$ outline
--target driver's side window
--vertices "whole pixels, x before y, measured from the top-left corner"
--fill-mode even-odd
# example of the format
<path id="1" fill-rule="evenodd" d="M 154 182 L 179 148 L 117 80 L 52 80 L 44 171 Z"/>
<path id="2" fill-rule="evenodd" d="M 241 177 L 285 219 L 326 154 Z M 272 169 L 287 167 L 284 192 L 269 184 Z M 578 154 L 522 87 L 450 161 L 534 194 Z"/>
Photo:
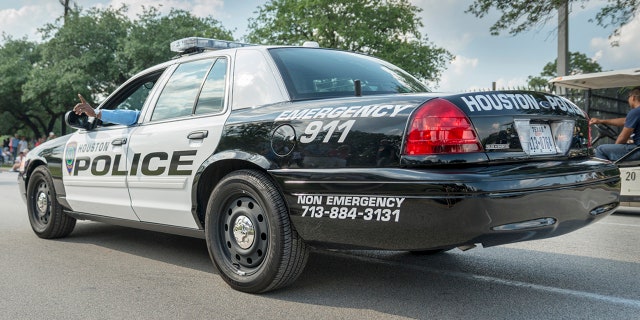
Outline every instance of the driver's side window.
<path id="1" fill-rule="evenodd" d="M 128 110 L 141 110 L 155 83 L 155 80 L 153 81 L 146 82 L 142 84 L 130 95 L 123 101 L 117 105 L 115 109 Z"/>
<path id="2" fill-rule="evenodd" d="M 162 75 L 165 69 L 157 70 L 138 78 L 119 90 L 117 93 L 102 105 L 102 109 L 117 110 L 134 110 L 141 111 L 155 84 Z M 108 126 L 113 125 L 112 123 L 104 122 L 100 121 L 99 124 L 103 126 Z"/>

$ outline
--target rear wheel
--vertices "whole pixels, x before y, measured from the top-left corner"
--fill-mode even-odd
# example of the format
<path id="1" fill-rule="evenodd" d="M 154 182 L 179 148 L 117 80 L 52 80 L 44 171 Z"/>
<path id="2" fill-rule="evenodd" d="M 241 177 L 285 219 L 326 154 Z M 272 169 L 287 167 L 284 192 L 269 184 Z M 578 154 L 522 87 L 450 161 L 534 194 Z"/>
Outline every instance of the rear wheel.
<path id="1" fill-rule="evenodd" d="M 220 182 L 211 195 L 208 203 L 205 222 L 206 238 L 210 255 L 222 278 L 234 289 L 245 292 L 258 293 L 273 290 L 290 284 L 298 277 L 304 268 L 308 254 L 306 245 L 293 228 L 284 199 L 273 182 L 264 173 L 253 170 L 241 170 L 229 174 Z"/>
<path id="2" fill-rule="evenodd" d="M 65 237 L 73 231 L 77 220 L 65 214 L 61 206 L 57 201 L 56 194 L 53 185 L 53 180 L 50 173 L 44 166 L 40 166 L 33 171 L 27 185 L 27 206 L 30 224 L 36 235 L 42 238 L 56 238 Z"/>

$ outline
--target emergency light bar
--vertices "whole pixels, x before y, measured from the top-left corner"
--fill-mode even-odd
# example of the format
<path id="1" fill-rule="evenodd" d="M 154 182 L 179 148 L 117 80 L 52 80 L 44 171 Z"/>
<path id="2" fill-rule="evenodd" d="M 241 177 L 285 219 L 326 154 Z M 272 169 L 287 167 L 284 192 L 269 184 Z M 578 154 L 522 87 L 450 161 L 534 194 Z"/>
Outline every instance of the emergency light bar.
<path id="1" fill-rule="evenodd" d="M 172 52 L 185 53 L 197 52 L 207 50 L 216 50 L 233 48 L 249 46 L 254 46 L 251 44 L 242 43 L 230 41 L 196 37 L 188 37 L 171 42 L 170 47 Z"/>

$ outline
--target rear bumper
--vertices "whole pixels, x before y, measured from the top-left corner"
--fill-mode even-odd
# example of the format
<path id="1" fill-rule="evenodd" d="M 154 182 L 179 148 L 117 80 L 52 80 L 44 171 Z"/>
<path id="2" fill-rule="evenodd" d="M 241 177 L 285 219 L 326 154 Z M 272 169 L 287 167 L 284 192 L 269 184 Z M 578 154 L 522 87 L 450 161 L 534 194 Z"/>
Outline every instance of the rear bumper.
<path id="1" fill-rule="evenodd" d="M 291 213 L 291 219 L 300 236 L 309 243 L 324 247 L 389 249 L 394 250 L 423 250 L 481 243 L 483 247 L 556 236 L 573 231 L 596 221 L 613 212 L 618 205 L 620 188 L 619 170 L 610 163 L 591 160 L 568 162 L 545 162 L 522 165 L 507 165 L 478 168 L 425 170 L 397 169 L 279 170 L 271 172 L 284 191 Z"/>

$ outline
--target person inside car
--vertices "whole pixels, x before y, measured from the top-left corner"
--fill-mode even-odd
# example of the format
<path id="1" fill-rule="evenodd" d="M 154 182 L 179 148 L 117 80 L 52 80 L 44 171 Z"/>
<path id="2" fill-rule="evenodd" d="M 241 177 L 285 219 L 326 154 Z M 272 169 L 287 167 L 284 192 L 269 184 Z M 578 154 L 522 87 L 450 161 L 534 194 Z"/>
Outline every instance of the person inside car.
<path id="1" fill-rule="evenodd" d="M 136 123 L 140 113 L 140 111 L 136 110 L 125 110 L 123 109 L 107 110 L 100 109 L 96 111 L 91 105 L 86 102 L 82 95 L 78 94 L 78 96 L 81 102 L 74 106 L 73 111 L 78 115 L 85 114 L 89 117 L 94 117 L 104 122 L 117 124 L 128 125 L 126 126 Z"/>
<path id="2" fill-rule="evenodd" d="M 625 118 L 605 119 L 591 118 L 588 124 L 602 124 L 623 127 L 614 144 L 603 144 L 598 146 L 595 150 L 595 157 L 614 161 L 618 160 L 636 147 L 640 145 L 640 107 L 640 86 L 629 90 L 628 102 L 631 109 Z M 640 152 L 635 152 L 624 160 L 640 160 Z M 632 143 L 629 142 L 631 138 Z"/>

